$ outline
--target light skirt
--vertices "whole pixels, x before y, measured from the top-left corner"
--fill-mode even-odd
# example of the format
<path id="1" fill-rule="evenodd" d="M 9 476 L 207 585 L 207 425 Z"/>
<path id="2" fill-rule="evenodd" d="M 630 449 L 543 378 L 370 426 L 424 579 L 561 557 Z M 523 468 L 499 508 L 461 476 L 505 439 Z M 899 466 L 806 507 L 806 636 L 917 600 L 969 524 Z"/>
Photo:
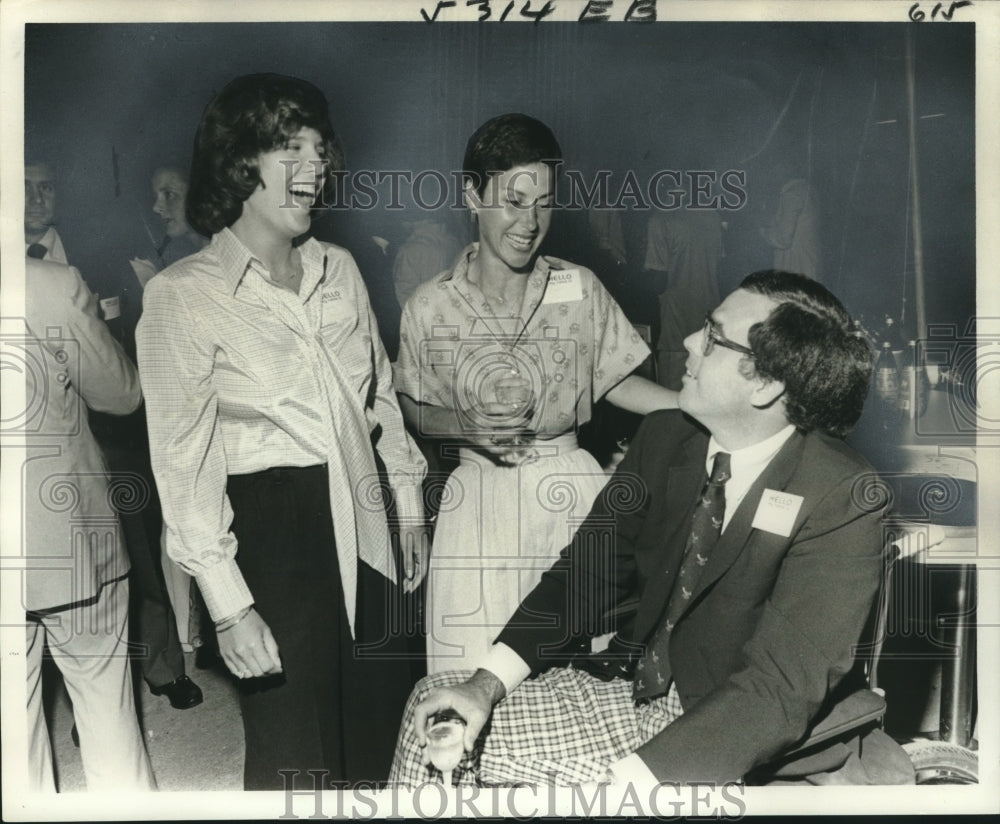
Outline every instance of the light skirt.
<path id="1" fill-rule="evenodd" d="M 497 466 L 481 455 L 463 449 L 460 464 L 447 481 L 434 538 L 429 574 L 426 612 L 429 673 L 475 667 L 518 606 L 572 538 L 608 478 L 594 458 L 576 445 L 575 438 L 566 436 L 536 446 L 541 456 L 537 461 L 517 467 Z"/>

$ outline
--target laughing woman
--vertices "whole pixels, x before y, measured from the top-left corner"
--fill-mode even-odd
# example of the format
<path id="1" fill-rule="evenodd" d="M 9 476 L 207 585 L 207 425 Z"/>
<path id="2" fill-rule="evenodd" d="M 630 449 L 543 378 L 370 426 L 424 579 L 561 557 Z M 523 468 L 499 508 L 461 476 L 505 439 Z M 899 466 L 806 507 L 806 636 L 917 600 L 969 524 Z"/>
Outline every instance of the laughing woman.
<path id="1" fill-rule="evenodd" d="M 422 515 L 418 492 L 425 462 L 405 431 L 391 384 L 391 374 L 360 275 L 349 252 L 302 237 L 310 228 L 311 214 L 344 162 L 321 91 L 303 80 L 275 75 L 250 75 L 231 81 L 206 108 L 196 135 L 187 211 L 191 226 L 213 238 L 208 247 L 166 269 L 148 284 L 138 337 L 141 378 L 147 402 L 152 462 L 163 507 L 168 554 L 197 580 L 217 628 L 221 657 L 238 679 L 246 740 L 245 789 L 283 789 L 281 770 L 327 770 L 327 782 L 379 780 L 387 775 L 398 717 L 410 685 L 407 666 L 389 654 L 364 657 L 360 642 L 371 638 L 381 654 L 393 652 L 382 625 L 397 594 L 397 559 L 409 592 L 422 575 L 419 555 L 394 559 L 379 479 L 380 467 L 388 477 L 401 521 L 417 523 Z"/>
<path id="2" fill-rule="evenodd" d="M 636 413 L 676 406 L 676 394 L 632 373 L 650 352 L 593 272 L 568 262 L 538 254 L 552 220 L 560 147 L 546 124 L 522 114 L 505 114 L 486 122 L 469 138 L 463 164 L 466 205 L 478 227 L 478 241 L 464 251 L 455 267 L 418 288 L 403 310 L 396 384 L 404 414 L 422 434 L 459 447 L 459 465 L 448 480 L 435 532 L 427 594 L 428 671 L 473 668 L 519 604 L 570 539 L 573 524 L 586 514 L 607 479 L 597 461 L 577 444 L 576 429 L 590 420 L 593 403 L 602 398 Z"/>

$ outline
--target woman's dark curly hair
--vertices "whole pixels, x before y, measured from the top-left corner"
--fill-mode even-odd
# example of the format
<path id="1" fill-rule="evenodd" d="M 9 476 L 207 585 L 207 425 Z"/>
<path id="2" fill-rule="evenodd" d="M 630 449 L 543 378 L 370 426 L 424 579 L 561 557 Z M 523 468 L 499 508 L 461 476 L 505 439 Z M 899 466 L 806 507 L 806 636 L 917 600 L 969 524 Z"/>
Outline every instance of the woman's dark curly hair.
<path id="1" fill-rule="evenodd" d="M 343 152 L 329 120 L 327 100 L 318 88 L 302 79 L 275 74 L 254 74 L 239 77 L 230 82 L 206 107 L 196 133 L 186 208 L 189 224 L 202 234 L 212 235 L 233 224 L 242 214 L 243 203 L 261 184 L 258 162 L 260 155 L 283 146 L 303 128 L 315 129 L 323 140 L 326 164 L 324 186 L 316 208 L 332 201 L 336 180 L 330 173 L 344 169 Z"/>
<path id="2" fill-rule="evenodd" d="M 859 419 L 869 387 L 873 368 L 873 352 L 864 339 L 854 329 L 852 320 L 840 301 L 822 285 L 803 275 L 773 270 L 752 273 L 744 279 L 739 288 L 767 296 L 778 302 L 766 320 L 751 327 L 747 336 L 756 358 L 744 360 L 745 369 L 762 377 L 782 381 L 785 386 L 784 400 L 789 421 L 802 431 L 820 430 L 837 437 L 844 437 Z"/>
<path id="3" fill-rule="evenodd" d="M 463 163 L 463 177 L 467 182 L 471 181 L 478 195 L 483 196 L 491 175 L 504 172 L 514 167 L 540 162 L 556 166 L 562 161 L 562 151 L 550 128 L 537 119 L 518 113 L 510 113 L 494 117 L 480 126 L 467 142 Z"/>

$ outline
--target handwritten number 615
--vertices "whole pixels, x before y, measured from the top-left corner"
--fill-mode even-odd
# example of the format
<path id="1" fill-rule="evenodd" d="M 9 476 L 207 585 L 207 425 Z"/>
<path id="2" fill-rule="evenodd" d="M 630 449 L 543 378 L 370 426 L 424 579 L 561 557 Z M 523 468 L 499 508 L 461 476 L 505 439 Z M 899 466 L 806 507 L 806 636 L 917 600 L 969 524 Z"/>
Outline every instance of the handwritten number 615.
<path id="1" fill-rule="evenodd" d="M 972 5 L 972 0 L 956 0 L 950 4 L 947 10 L 943 10 L 943 3 L 939 2 L 935 4 L 930 15 L 930 20 L 936 20 L 939 14 L 945 21 L 950 21 L 957 10 L 963 7 Z M 909 8 L 909 18 L 911 21 L 918 22 L 925 20 L 926 16 L 925 12 L 920 9 L 920 3 L 916 2 Z"/>

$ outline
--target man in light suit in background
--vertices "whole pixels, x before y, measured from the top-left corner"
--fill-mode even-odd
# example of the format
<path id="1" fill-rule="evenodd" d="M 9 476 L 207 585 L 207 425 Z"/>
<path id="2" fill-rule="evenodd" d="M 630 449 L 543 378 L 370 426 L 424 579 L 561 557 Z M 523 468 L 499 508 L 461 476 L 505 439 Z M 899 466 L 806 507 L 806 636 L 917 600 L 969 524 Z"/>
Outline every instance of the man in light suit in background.
<path id="1" fill-rule="evenodd" d="M 55 790 L 50 742 L 43 710 L 41 668 L 45 651 L 61 670 L 73 707 L 88 790 L 155 790 L 155 783 L 137 719 L 128 656 L 129 564 L 113 502 L 139 506 L 149 491 L 123 477 L 110 487 L 105 461 L 88 425 L 87 408 L 120 415 L 134 411 L 142 401 L 137 371 L 98 316 L 96 300 L 75 268 L 26 256 L 25 363 L 34 364 L 26 373 L 27 409 L 22 520 L 26 565 L 23 596 L 26 615 L 26 641 L 29 783 L 34 790 Z"/>
<path id="2" fill-rule="evenodd" d="M 450 673 L 418 685 L 403 723 L 392 779 L 409 785 L 429 778 L 420 747 L 426 745 L 426 720 L 451 707 L 466 719 L 465 748 L 475 752 L 480 783 L 572 784 L 606 780 L 652 791 L 660 782 L 729 782 L 752 777 L 797 746 L 847 690 L 853 655 L 879 589 L 883 563 L 881 517 L 885 496 L 871 495 L 872 468 L 841 440 L 860 415 L 872 372 L 872 355 L 840 303 L 824 287 L 801 275 L 769 270 L 751 275 L 711 313 L 704 327 L 684 339 L 688 355 L 678 412 L 658 412 L 646 417 L 624 460 L 572 542 L 521 605 L 471 678 Z M 783 765 L 784 780 L 853 784 L 913 782 L 913 770 L 901 748 L 879 730 L 867 728 L 862 739 L 832 740 L 802 761 Z M 548 668 L 547 653 L 575 630 L 599 634 L 605 614 L 632 602 L 633 616 L 618 626 L 613 653 L 581 659 L 573 668 Z M 476 740 L 492 714 L 491 724 L 481 743 Z"/>
<path id="3" fill-rule="evenodd" d="M 24 220 L 26 255 L 31 258 L 66 264 L 68 262 L 61 238 L 55 227 L 56 217 L 56 182 L 51 166 L 46 162 L 29 161 L 25 167 L 25 215 Z"/>

